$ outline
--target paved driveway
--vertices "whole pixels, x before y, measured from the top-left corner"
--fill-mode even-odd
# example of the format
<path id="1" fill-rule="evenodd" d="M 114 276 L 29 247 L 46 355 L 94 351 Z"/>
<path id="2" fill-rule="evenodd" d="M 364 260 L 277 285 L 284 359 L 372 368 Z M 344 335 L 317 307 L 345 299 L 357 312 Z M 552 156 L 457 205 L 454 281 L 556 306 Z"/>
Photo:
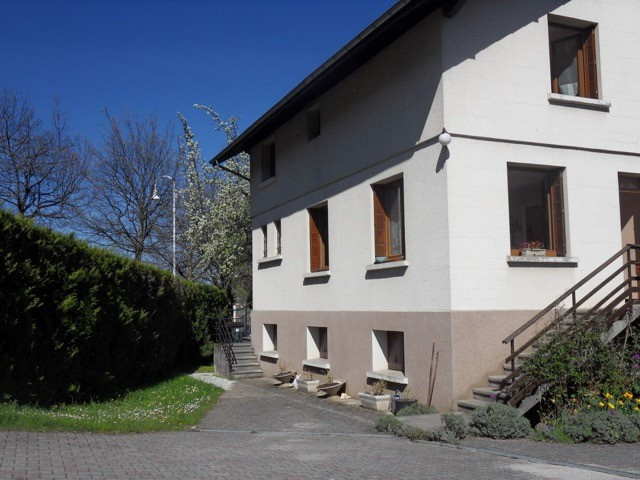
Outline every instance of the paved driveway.
<path id="1" fill-rule="evenodd" d="M 0 432 L 0 479 L 166 479 L 390 479 L 545 479 L 600 480 L 620 478 L 640 478 L 640 446 L 593 447 L 571 446 L 573 452 L 562 446 L 524 442 L 499 442 L 484 440 L 471 440 L 458 448 L 427 443 L 412 443 L 403 439 L 375 434 L 372 426 L 377 415 L 354 407 L 338 405 L 298 392 L 270 387 L 264 380 L 237 382 L 195 431 L 128 435 L 105 435 L 78 433 L 48 433 Z"/>

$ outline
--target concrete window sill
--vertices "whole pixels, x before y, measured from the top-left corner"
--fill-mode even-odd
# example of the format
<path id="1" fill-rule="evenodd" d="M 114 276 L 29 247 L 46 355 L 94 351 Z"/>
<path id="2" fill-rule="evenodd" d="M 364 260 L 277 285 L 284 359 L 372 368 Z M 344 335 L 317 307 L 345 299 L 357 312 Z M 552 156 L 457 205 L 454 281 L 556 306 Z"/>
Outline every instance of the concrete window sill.
<path id="1" fill-rule="evenodd" d="M 274 176 L 260 183 L 258 186 L 261 189 L 265 188 L 275 183 L 276 183 L 277 177 Z"/>
<path id="2" fill-rule="evenodd" d="M 524 267 L 563 268 L 574 268 L 578 266 L 578 257 L 559 257 L 537 256 L 506 256 L 507 264 L 511 267 Z"/>
<path id="3" fill-rule="evenodd" d="M 408 260 L 397 260 L 399 261 L 394 261 L 379 263 L 370 264 L 366 266 L 366 271 L 374 271 L 390 269 L 399 268 L 405 268 L 409 266 Z"/>
<path id="4" fill-rule="evenodd" d="M 331 271 L 329 270 L 323 270 L 325 271 L 312 272 L 308 272 L 303 275 L 303 278 L 307 279 L 316 278 L 330 277 L 331 275 Z"/>
<path id="5" fill-rule="evenodd" d="M 277 262 L 282 260 L 282 255 L 278 254 L 270 257 L 264 257 L 257 260 L 257 265 L 272 263 Z"/>
<path id="6" fill-rule="evenodd" d="M 315 368 L 329 370 L 330 368 L 330 364 L 327 359 L 323 359 L 319 358 L 320 359 L 307 359 L 302 361 L 302 365 Z"/>
<path id="7" fill-rule="evenodd" d="M 403 372 L 391 370 L 384 370 L 380 371 L 367 371 L 367 378 L 379 380 L 383 380 L 390 383 L 401 384 L 407 385 L 409 382 L 408 378 L 404 376 Z"/>
<path id="8" fill-rule="evenodd" d="M 260 352 L 260 357 L 266 357 L 274 359 L 279 359 L 279 355 L 277 351 L 268 351 L 264 352 Z"/>
<path id="9" fill-rule="evenodd" d="M 611 102 L 599 99 L 594 99 L 554 93 L 548 93 L 548 99 L 549 103 L 559 105 L 570 106 L 595 110 L 605 111 L 609 111 L 611 106 Z"/>

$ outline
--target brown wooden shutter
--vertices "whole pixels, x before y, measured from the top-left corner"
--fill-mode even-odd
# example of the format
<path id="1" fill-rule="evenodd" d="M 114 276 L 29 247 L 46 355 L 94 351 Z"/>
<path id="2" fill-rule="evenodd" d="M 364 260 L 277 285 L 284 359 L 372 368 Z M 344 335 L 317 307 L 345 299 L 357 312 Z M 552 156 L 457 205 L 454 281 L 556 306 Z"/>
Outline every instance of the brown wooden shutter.
<path id="1" fill-rule="evenodd" d="M 558 256 L 564 256 L 566 252 L 565 227 L 564 222 L 563 180 L 562 171 L 558 171 L 550 188 L 549 195 L 550 227 L 550 235 L 552 243 L 551 248 L 555 250 Z"/>
<path id="2" fill-rule="evenodd" d="M 596 56 L 595 27 L 590 27 L 585 33 L 585 39 L 583 48 L 584 62 L 584 67 L 585 89 L 584 96 L 590 98 L 598 98 L 597 71 Z"/>
<path id="3" fill-rule="evenodd" d="M 311 272 L 319 271 L 321 268 L 321 258 L 322 242 L 319 230 L 317 224 L 317 216 L 318 210 L 312 208 L 309 212 L 309 224 L 310 246 L 310 268 Z"/>
<path id="4" fill-rule="evenodd" d="M 375 255 L 377 257 L 386 257 L 388 253 L 388 239 L 387 216 L 382 205 L 382 199 L 380 198 L 384 193 L 383 189 L 379 186 L 375 186 L 373 190 L 374 192 L 374 233 Z"/>

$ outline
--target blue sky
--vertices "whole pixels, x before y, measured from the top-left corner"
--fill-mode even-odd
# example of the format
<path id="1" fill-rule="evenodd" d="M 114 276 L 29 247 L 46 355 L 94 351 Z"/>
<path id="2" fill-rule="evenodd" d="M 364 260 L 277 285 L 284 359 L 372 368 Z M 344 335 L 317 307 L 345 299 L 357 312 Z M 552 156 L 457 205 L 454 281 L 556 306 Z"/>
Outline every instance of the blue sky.
<path id="1" fill-rule="evenodd" d="M 211 133 L 206 115 L 191 108 L 194 103 L 212 104 L 223 117 L 241 115 L 240 128 L 245 129 L 305 77 L 393 4 L 393 0 L 113 0 L 40 0 L 2 0 L 3 21 L 0 35 L 3 57 L 0 67 L 0 86 L 18 89 L 29 96 L 38 113 L 44 117 L 50 112 L 53 97 L 57 95 L 70 116 L 70 129 L 96 143 L 104 107 L 115 113 L 123 111 L 144 116 L 154 111 L 163 123 L 175 118 L 178 111 L 187 115 L 200 141 L 204 156 L 211 158 L 224 144 L 224 137 Z"/>

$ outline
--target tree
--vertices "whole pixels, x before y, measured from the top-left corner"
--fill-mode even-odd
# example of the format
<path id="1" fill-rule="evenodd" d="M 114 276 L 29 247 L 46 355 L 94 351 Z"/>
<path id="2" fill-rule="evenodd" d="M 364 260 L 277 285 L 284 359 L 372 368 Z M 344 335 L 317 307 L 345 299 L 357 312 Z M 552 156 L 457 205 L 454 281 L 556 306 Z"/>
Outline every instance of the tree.
<path id="1" fill-rule="evenodd" d="M 249 157 L 245 153 L 234 157 L 221 166 L 214 166 L 203 160 L 198 143 L 184 116 L 178 114 L 183 128 L 183 136 L 180 151 L 181 166 L 186 177 L 186 185 L 182 192 L 187 225 L 183 236 L 186 240 L 185 257 L 191 259 L 194 275 L 207 279 L 226 291 L 228 296 L 238 299 L 249 299 L 251 290 L 251 230 L 249 176 Z M 228 143 L 232 142 L 238 135 L 237 118 L 231 116 L 226 122 L 212 107 L 195 105 L 196 108 L 207 113 L 213 122 L 214 130 L 224 132 Z"/>
<path id="2" fill-rule="evenodd" d="M 176 179 L 178 163 L 173 146 L 173 133 L 170 126 L 160 127 L 155 115 L 144 119 L 129 115 L 113 116 L 105 111 L 106 122 L 101 131 L 102 145 L 98 148 L 94 148 L 89 181 L 92 191 L 90 207 L 84 217 L 84 223 L 89 233 L 97 243 L 131 254 L 138 260 L 146 258 L 162 245 L 166 247 L 159 232 L 170 231 L 171 214 L 169 210 L 171 202 L 159 202 L 153 199 L 155 188 L 162 199 L 171 199 L 171 182 L 163 180 L 163 175 Z"/>
<path id="3" fill-rule="evenodd" d="M 15 210 L 20 216 L 50 220 L 58 220 L 70 217 L 82 200 L 83 185 L 87 169 L 88 158 L 86 145 L 77 138 L 72 137 L 68 132 L 67 118 L 56 100 L 54 104 L 50 127 L 45 128 L 42 121 L 38 118 L 28 99 L 14 91 L 3 89 L 0 98 L 0 200 Z"/>

